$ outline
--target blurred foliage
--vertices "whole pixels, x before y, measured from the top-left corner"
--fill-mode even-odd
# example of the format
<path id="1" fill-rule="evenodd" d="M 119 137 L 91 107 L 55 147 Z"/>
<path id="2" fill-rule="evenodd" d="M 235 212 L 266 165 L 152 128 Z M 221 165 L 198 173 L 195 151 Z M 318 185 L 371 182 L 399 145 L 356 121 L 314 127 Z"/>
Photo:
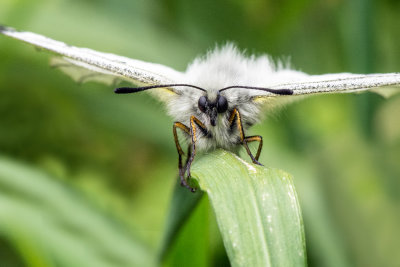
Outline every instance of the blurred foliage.
<path id="1" fill-rule="evenodd" d="M 4 158 L 0 158 L 0 183 L 1 187 L 0 208 L 0 214 L 2 219 L 0 223 L 0 231 L 3 237 L 11 240 L 28 266 L 149 266 L 154 264 L 154 257 L 146 247 L 136 241 L 136 237 L 126 228 L 110 218 L 94 207 L 79 194 L 70 187 L 35 170 L 28 168 Z"/>
<path id="2" fill-rule="evenodd" d="M 233 41 L 249 53 L 268 53 L 278 59 L 285 59 L 290 56 L 293 67 L 312 74 L 334 72 L 400 72 L 399 1 L 341 0 L 317 1 L 313 0 L 255 1 L 223 0 L 218 1 L 156 0 L 145 1 L 109 0 L 1 0 L 0 5 L 0 22 L 19 29 L 32 31 L 72 44 L 168 65 L 181 71 L 196 56 L 227 40 Z M 172 121 L 157 102 L 144 94 L 118 97 L 106 86 L 91 83 L 78 85 L 61 73 L 48 67 L 49 57 L 44 53 L 37 53 L 31 46 L 0 36 L 0 153 L 8 158 L 41 172 L 67 187 L 74 188 L 87 202 L 134 233 L 134 238 L 156 254 L 161 239 L 165 217 L 177 173 L 177 158 L 172 137 Z M 309 266 L 398 266 L 400 257 L 397 252 L 400 247 L 400 137 L 400 96 L 385 100 L 375 94 L 363 94 L 313 97 L 292 105 L 270 117 L 250 131 L 264 136 L 264 150 L 260 159 L 265 165 L 286 170 L 293 175 L 304 215 Z M 1 266 L 21 266 L 25 256 L 13 241 L 0 236 Z M 209 233 L 210 246 L 217 252 L 208 260 L 214 265 L 228 264 L 212 219 L 210 227 L 197 233 L 193 230 L 193 241 L 203 237 L 204 231 Z M 2 207 L 10 200 L 1 184 Z M 44 204 L 37 206 L 37 213 L 43 212 Z M 24 195 L 13 195 L 22 202 Z"/>

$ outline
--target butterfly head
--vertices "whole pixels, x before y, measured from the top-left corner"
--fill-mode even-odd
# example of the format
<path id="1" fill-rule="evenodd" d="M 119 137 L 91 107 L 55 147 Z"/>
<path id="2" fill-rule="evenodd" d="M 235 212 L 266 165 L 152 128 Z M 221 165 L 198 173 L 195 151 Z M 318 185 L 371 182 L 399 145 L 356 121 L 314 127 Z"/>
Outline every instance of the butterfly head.
<path id="1" fill-rule="evenodd" d="M 208 96 L 201 96 L 198 101 L 198 107 L 200 111 L 206 114 L 209 118 L 212 126 L 216 126 L 216 122 L 218 114 L 219 113 L 225 113 L 228 109 L 228 101 L 225 96 L 222 95 L 218 93 L 218 94 L 215 100 L 213 101 L 208 98 Z"/>

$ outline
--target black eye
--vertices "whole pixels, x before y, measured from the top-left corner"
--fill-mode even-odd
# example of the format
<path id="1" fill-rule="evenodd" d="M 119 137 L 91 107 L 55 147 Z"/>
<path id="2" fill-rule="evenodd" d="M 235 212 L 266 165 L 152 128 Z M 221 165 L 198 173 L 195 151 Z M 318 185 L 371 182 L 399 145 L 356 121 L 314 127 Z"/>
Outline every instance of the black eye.
<path id="1" fill-rule="evenodd" d="M 201 96 L 199 99 L 198 104 L 199 109 L 203 112 L 205 112 L 206 111 L 207 99 L 205 96 Z"/>
<path id="2" fill-rule="evenodd" d="M 222 113 L 226 111 L 227 111 L 228 107 L 228 103 L 227 99 L 223 96 L 220 95 L 217 100 L 217 109 L 218 113 Z"/>

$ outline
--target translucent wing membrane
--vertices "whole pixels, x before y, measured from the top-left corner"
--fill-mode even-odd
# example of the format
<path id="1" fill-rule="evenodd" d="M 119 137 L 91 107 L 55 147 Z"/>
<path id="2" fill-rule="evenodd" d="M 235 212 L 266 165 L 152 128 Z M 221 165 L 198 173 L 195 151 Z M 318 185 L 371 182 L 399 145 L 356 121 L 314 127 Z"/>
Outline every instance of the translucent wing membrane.
<path id="1" fill-rule="evenodd" d="M 182 73 L 165 66 L 159 64 L 149 63 L 112 54 L 99 52 L 90 49 L 71 46 L 59 41 L 53 40 L 44 36 L 29 32 L 20 32 L 8 27 L 0 26 L 0 32 L 5 35 L 18 39 L 61 56 L 61 58 L 52 59 L 52 66 L 59 68 L 65 72 L 78 82 L 95 81 L 102 82 L 108 84 L 116 84 L 118 81 L 125 80 L 139 86 L 147 85 L 170 84 L 176 83 L 182 79 Z M 173 88 L 161 88 L 154 91 L 160 98 L 171 96 L 175 92 Z"/>
<path id="2" fill-rule="evenodd" d="M 88 64 L 63 57 L 53 57 L 50 62 L 50 65 L 55 68 L 59 69 L 65 73 L 72 78 L 75 82 L 82 83 L 92 81 L 103 83 L 107 85 L 114 86 L 123 80 L 131 81 L 123 76 L 118 76 L 106 70 L 92 66 Z"/>
<path id="3" fill-rule="evenodd" d="M 293 91 L 293 96 L 317 94 L 336 93 L 346 93 L 359 92 L 368 90 L 373 91 L 387 97 L 397 92 L 400 92 L 400 73 L 376 74 L 365 74 L 367 75 L 360 74 L 340 73 L 338 74 L 312 75 L 302 75 L 296 80 L 288 82 L 283 81 L 270 86 L 271 89 L 285 89 Z M 254 96 L 254 100 L 262 100 L 278 96 L 267 92 L 261 92 Z M 285 96 L 286 100 L 291 97 Z"/>

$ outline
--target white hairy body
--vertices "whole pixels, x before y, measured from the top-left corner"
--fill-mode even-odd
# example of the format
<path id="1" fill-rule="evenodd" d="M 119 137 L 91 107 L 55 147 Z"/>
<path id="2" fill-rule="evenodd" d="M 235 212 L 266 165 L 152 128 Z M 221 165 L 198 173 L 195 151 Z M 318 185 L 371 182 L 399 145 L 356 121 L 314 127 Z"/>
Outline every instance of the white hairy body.
<path id="1" fill-rule="evenodd" d="M 258 87 L 262 87 L 266 84 L 274 84 L 281 76 L 290 74 L 297 77 L 305 76 L 303 73 L 276 66 L 267 56 L 253 57 L 247 58 L 231 43 L 210 52 L 204 57 L 197 58 L 188 67 L 182 78 L 178 83 L 191 84 L 205 89 L 208 92 L 204 92 L 190 88 L 178 88 L 181 92 L 180 96 L 172 97 L 167 104 L 167 108 L 169 115 L 173 117 L 175 121 L 181 122 L 188 126 L 190 125 L 190 117 L 194 116 L 204 123 L 207 129 L 211 133 L 211 137 L 206 137 L 201 131 L 197 131 L 196 150 L 201 151 L 207 151 L 222 148 L 228 150 L 234 150 L 240 143 L 239 130 L 235 127 L 230 127 L 229 119 L 235 107 L 240 113 L 244 132 L 251 126 L 259 122 L 265 116 L 265 105 L 252 99 L 261 93 L 259 91 L 237 88 L 221 92 L 221 95 L 225 97 L 228 101 L 228 111 L 218 115 L 216 125 L 212 126 L 210 122 L 210 118 L 204 113 L 200 111 L 197 104 L 199 99 L 202 95 L 206 95 L 210 101 L 215 101 L 219 90 L 226 87 L 234 85 L 242 85 Z M 186 135 L 185 136 L 190 143 L 190 136 Z"/>
<path id="2" fill-rule="evenodd" d="M 378 74 L 351 74 L 347 73 L 316 75 L 310 75 L 284 67 L 280 64 L 274 64 L 267 56 L 253 57 L 246 57 L 230 44 L 210 52 L 204 57 L 197 58 L 190 64 L 185 72 L 180 72 L 165 66 L 127 58 L 112 54 L 98 52 L 90 49 L 71 46 L 31 32 L 18 32 L 11 28 L 0 26 L 0 33 L 23 41 L 61 56 L 53 60 L 52 64 L 65 72 L 78 81 L 83 82 L 92 80 L 106 83 L 110 85 L 115 84 L 120 80 L 127 80 L 138 86 L 147 86 L 169 84 L 188 84 L 204 88 L 206 92 L 188 87 L 168 87 L 148 90 L 166 105 L 168 114 L 178 121 L 190 127 L 190 118 L 195 115 L 211 133 L 211 137 L 204 136 L 200 130 L 196 130 L 196 150 L 211 150 L 217 148 L 233 150 L 240 142 L 238 127 L 230 128 L 229 118 L 234 107 L 240 112 L 244 133 L 252 125 L 259 122 L 270 109 L 293 100 L 299 96 L 324 93 L 345 93 L 372 90 L 386 96 L 398 91 L 400 83 L 400 73 Z M 293 95 L 287 96 L 277 95 L 269 92 L 249 89 L 239 88 L 232 89 L 220 92 L 228 100 L 228 111 L 218 114 L 215 126 L 211 126 L 209 116 L 199 110 L 198 103 L 200 97 L 206 95 L 210 101 L 214 101 L 220 89 L 229 86 L 251 86 L 278 89 L 288 89 L 293 91 Z M 186 135 L 187 141 L 191 142 L 190 136 Z"/>

